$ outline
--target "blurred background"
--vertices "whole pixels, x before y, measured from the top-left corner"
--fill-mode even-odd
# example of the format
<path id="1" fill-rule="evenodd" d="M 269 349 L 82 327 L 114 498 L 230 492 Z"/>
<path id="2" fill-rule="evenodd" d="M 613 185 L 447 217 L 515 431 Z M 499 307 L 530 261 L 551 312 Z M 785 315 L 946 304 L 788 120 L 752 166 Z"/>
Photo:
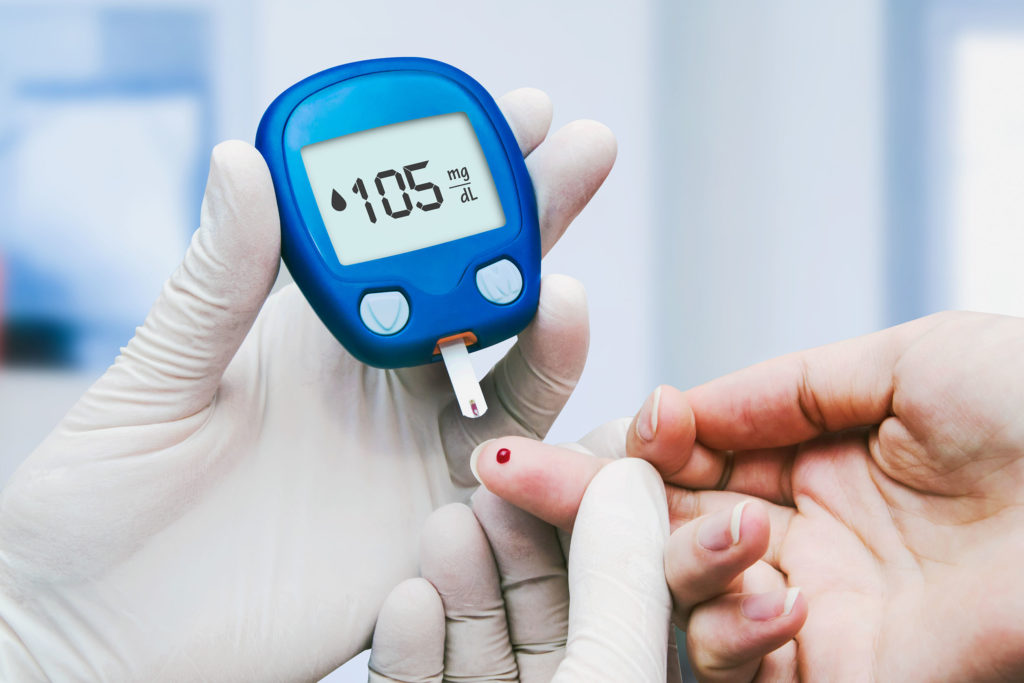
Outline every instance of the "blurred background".
<path id="1" fill-rule="evenodd" d="M 593 343 L 588 370 L 549 439 L 574 440 L 598 423 L 634 412 L 658 381 L 685 387 L 776 355 L 861 334 L 941 309 L 962 308 L 1023 315 L 1024 214 L 1024 5 L 993 0 L 865 0 L 854 3 L 644 0 L 629 2 L 523 0 L 502 4 L 461 0 L 379 3 L 267 0 L 94 1 L 0 0 L 0 475 L 4 480 L 126 344 L 182 255 L 196 226 L 211 145 L 227 137 L 252 141 L 260 115 L 277 93 L 313 72 L 352 60 L 404 54 L 438 58 L 465 69 L 496 95 L 524 84 L 546 89 L 555 103 L 555 127 L 580 117 L 608 123 L 619 139 L 619 161 L 601 192 L 545 262 L 545 271 L 570 273 L 584 282 L 590 295 Z M 330 680 L 365 680 L 365 664 L 355 663 Z"/>

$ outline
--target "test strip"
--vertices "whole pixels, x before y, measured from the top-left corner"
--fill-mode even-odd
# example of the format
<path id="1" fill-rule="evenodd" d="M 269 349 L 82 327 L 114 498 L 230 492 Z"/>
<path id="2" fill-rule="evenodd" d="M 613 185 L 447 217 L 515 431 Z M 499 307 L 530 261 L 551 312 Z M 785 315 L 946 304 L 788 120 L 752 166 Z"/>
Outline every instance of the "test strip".
<path id="1" fill-rule="evenodd" d="M 440 351 L 453 387 L 457 401 L 463 415 L 469 418 L 481 417 L 488 409 L 479 383 L 469 357 L 469 353 L 464 338 L 459 337 L 439 344 Z"/>

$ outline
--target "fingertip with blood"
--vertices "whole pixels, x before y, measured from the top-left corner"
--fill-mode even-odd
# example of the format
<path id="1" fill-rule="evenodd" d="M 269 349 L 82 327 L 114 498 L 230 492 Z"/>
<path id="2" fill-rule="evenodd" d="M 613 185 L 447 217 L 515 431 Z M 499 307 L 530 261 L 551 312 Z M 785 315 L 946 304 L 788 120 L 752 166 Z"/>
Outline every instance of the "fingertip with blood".
<path id="1" fill-rule="evenodd" d="M 550 445 L 520 437 L 505 437 L 481 443 L 474 451 L 470 460 L 471 470 L 484 487 L 509 502 L 551 524 L 567 529 L 572 527 L 579 504 L 590 481 L 609 460 L 561 447 Z"/>

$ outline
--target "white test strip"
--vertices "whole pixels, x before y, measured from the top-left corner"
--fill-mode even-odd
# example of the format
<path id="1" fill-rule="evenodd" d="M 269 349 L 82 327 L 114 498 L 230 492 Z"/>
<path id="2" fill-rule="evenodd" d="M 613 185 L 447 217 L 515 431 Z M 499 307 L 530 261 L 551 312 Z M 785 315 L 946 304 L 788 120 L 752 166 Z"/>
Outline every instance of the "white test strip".
<path id="1" fill-rule="evenodd" d="M 458 338 L 440 344 L 440 351 L 453 387 L 460 408 L 463 415 L 469 418 L 481 417 L 488 409 L 479 383 L 469 357 L 469 353 L 463 338 Z"/>

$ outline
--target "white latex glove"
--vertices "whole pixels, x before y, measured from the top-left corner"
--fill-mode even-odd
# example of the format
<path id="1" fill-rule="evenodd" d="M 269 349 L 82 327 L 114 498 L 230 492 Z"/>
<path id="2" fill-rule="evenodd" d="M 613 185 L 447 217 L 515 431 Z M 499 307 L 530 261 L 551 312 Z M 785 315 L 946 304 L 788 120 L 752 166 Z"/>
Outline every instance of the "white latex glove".
<path id="1" fill-rule="evenodd" d="M 665 581 L 662 557 L 669 524 L 662 478 L 645 461 L 621 460 L 602 469 L 592 480 L 579 507 L 568 555 L 568 574 L 557 530 L 481 488 L 473 497 L 472 510 L 458 503 L 438 510 L 429 518 L 421 544 L 422 579 L 410 579 L 397 587 L 385 603 L 377 623 L 370 663 L 370 682 L 397 681 L 406 683 L 436 681 L 611 682 L 659 683 L 680 680 L 676 650 L 669 647 L 671 599 Z"/>
<path id="2" fill-rule="evenodd" d="M 504 433 L 544 435 L 582 372 L 588 339 L 584 294 L 578 283 L 563 277 L 545 278 L 536 320 L 483 383 L 491 410 L 475 422 L 459 416 L 444 369 L 438 365 L 391 372 L 369 368 L 353 360 L 322 325 L 297 289 L 290 286 L 264 303 L 279 268 L 279 220 L 270 178 L 261 156 L 248 144 L 230 141 L 214 149 L 200 227 L 185 258 L 127 348 L 12 478 L 0 496 L 0 680 L 308 680 L 320 677 L 366 647 L 382 601 L 394 584 L 416 574 L 416 552 L 421 524 L 435 507 L 467 496 L 469 451 L 482 439 Z M 527 158 L 537 197 L 545 253 L 602 183 L 615 157 L 615 141 L 607 129 L 590 121 L 570 124 L 543 143 L 551 117 L 550 102 L 538 91 L 520 90 L 499 101 Z"/>

